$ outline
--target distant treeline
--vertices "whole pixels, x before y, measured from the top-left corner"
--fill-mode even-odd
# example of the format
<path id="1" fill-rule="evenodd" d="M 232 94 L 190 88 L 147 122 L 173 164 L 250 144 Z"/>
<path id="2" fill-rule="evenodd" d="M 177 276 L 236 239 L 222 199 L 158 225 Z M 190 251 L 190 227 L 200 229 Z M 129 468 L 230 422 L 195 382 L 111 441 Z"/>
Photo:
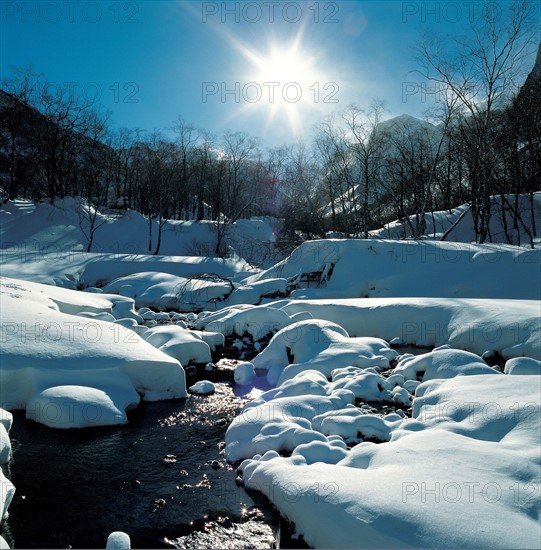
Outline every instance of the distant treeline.
<path id="1" fill-rule="evenodd" d="M 4 81 L 0 97 L 0 193 L 3 200 L 19 197 L 51 201 L 68 196 L 82 196 L 96 209 L 111 207 L 137 210 L 152 219 L 213 219 L 226 225 L 242 216 L 271 215 L 284 218 L 286 228 L 311 237 L 333 230 L 360 237 L 394 219 L 405 220 L 414 236 L 424 234 L 426 213 L 470 203 L 478 242 L 490 241 L 491 195 L 501 196 L 515 224 L 523 223 L 512 196 L 531 195 L 541 187 L 541 54 L 521 89 L 513 86 L 527 48 L 522 33 L 528 14 L 516 4 L 505 31 L 495 35 L 488 32 L 495 24 L 488 13 L 482 22 L 478 42 L 471 45 L 454 41 L 444 55 L 428 39 L 418 47 L 420 75 L 438 85 L 439 95 L 432 117 L 434 125 L 406 115 L 382 122 L 386 111 L 380 101 L 363 108 L 352 106 L 316 127 L 312 140 L 266 150 L 257 139 L 245 133 L 226 133 L 219 138 L 179 117 L 165 136 L 162 132 L 144 133 L 135 129 L 112 130 L 99 106 L 56 86 L 48 88 L 46 79 L 28 69 L 19 69 L 12 78 Z M 478 71 L 467 70 L 464 61 L 478 64 Z M 529 226 L 526 231 L 534 237 L 539 228 Z"/>

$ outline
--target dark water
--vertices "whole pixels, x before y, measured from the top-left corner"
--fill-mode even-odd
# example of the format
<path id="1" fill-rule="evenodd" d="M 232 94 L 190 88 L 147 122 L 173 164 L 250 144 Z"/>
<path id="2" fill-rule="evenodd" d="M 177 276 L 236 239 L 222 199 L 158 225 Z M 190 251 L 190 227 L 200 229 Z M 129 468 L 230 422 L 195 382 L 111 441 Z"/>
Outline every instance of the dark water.
<path id="1" fill-rule="evenodd" d="M 108 534 L 116 529 L 130 534 L 133 548 L 172 548 L 170 540 L 177 539 L 176 545 L 189 547 L 183 540 L 192 541 L 194 547 L 199 546 L 193 531 L 223 530 L 226 541 L 235 535 L 249 546 L 268 547 L 272 538 L 268 513 L 262 513 L 243 489 L 236 486 L 234 469 L 226 463 L 221 451 L 226 427 L 238 413 L 242 403 L 227 383 L 216 384 L 217 392 L 211 396 L 192 396 L 186 400 L 143 404 L 131 414 L 129 424 L 120 427 L 76 430 L 54 430 L 24 419 L 24 413 L 16 413 L 10 434 L 14 451 L 11 467 L 11 478 L 16 490 L 4 536 L 16 548 L 104 548 Z M 214 537 L 212 547 L 226 546 Z M 250 529 L 255 539 L 248 538 Z"/>

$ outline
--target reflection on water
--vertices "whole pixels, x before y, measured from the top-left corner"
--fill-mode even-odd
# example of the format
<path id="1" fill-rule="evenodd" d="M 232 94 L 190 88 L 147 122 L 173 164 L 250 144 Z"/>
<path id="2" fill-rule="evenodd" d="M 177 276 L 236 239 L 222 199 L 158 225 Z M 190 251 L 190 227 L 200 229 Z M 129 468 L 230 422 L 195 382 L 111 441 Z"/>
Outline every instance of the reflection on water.
<path id="1" fill-rule="evenodd" d="M 54 430 L 24 419 L 24 412 L 15 413 L 11 436 L 13 447 L 12 480 L 17 490 L 10 510 L 9 533 L 16 548 L 104 547 L 108 534 L 113 530 L 129 532 L 134 548 L 171 547 L 168 541 L 189 533 L 206 521 L 228 518 L 242 518 L 242 510 L 252 508 L 254 503 L 248 495 L 234 483 L 235 473 L 220 453 L 226 428 L 240 409 L 242 399 L 236 398 L 228 384 L 216 384 L 217 392 L 211 396 L 192 396 L 186 400 L 143 404 L 130 415 L 130 421 L 126 426 L 77 430 Z"/>

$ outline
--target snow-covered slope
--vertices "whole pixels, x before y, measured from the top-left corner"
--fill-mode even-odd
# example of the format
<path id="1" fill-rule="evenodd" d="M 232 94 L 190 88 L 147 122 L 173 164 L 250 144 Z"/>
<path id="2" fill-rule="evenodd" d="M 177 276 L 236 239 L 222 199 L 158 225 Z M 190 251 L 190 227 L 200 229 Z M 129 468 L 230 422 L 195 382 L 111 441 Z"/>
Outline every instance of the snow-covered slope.
<path id="1" fill-rule="evenodd" d="M 541 226 L 541 191 L 533 193 L 533 206 L 529 196 L 519 195 L 517 202 L 515 196 L 506 196 L 505 198 L 520 215 L 521 222 L 515 224 L 509 208 L 499 195 L 491 198 L 491 217 L 489 227 L 489 241 L 496 243 L 508 243 L 516 245 L 530 246 L 530 237 L 523 227 L 532 228 L 535 223 L 538 233 Z M 425 217 L 425 226 L 424 237 L 439 240 L 445 235 L 445 241 L 469 243 L 476 240 L 472 211 L 466 203 L 451 210 L 428 212 Z M 410 223 L 395 221 L 385 225 L 385 227 L 371 232 L 371 236 L 389 239 L 400 239 L 407 238 L 412 236 L 411 226 L 416 227 L 415 216 L 410 216 Z M 532 235 L 535 244 L 539 243 L 539 236 Z"/>
<path id="2" fill-rule="evenodd" d="M 21 253 L 30 253 L 38 251 L 48 256 L 87 251 L 90 232 L 90 225 L 87 207 L 78 199 L 65 198 L 52 205 L 48 203 L 34 203 L 24 200 L 9 201 L 0 208 L 0 249 L 16 249 Z M 158 220 L 153 220 L 149 227 L 148 218 L 134 211 L 96 214 L 95 229 L 91 252 L 119 255 L 152 254 L 156 251 L 158 236 Z M 280 238 L 281 222 L 275 218 L 259 217 L 246 220 L 240 220 L 219 231 L 225 231 L 224 244 L 236 255 L 258 265 L 262 264 L 268 266 L 280 259 L 280 252 L 275 243 Z M 183 256 L 208 257 L 214 255 L 218 231 L 216 223 L 209 221 L 186 221 L 168 220 L 163 227 L 159 254 L 167 256 Z"/>
<path id="3" fill-rule="evenodd" d="M 268 270 L 250 277 L 245 282 L 250 283 L 270 278 L 281 278 L 297 279 L 302 288 L 293 293 L 292 297 L 301 299 L 376 297 L 464 297 L 489 298 L 541 299 L 541 251 L 501 245 L 482 245 L 427 241 L 339 240 L 330 239 L 304 242 L 289 257 Z M 309 274 L 320 273 L 313 283 L 303 283 Z"/>

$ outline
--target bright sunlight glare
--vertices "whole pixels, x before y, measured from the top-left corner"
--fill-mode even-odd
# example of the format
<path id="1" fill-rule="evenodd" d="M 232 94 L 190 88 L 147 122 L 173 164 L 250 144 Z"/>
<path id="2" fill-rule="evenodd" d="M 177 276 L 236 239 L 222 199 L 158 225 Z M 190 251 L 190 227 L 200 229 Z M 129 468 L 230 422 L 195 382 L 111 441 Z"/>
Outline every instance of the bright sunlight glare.
<path id="1" fill-rule="evenodd" d="M 309 52 L 302 44 L 302 30 L 294 38 L 290 43 L 279 43 L 276 38 L 269 42 L 264 52 L 259 52 L 252 48 L 235 40 L 233 43 L 250 65 L 244 77 L 245 81 L 242 87 L 243 99 L 241 106 L 234 115 L 266 111 L 265 131 L 272 124 L 288 124 L 291 132 L 297 136 L 301 134 L 304 115 L 313 109 L 321 110 L 323 95 L 327 96 L 333 92 L 332 85 L 318 67 L 319 55 L 314 52 Z"/>

